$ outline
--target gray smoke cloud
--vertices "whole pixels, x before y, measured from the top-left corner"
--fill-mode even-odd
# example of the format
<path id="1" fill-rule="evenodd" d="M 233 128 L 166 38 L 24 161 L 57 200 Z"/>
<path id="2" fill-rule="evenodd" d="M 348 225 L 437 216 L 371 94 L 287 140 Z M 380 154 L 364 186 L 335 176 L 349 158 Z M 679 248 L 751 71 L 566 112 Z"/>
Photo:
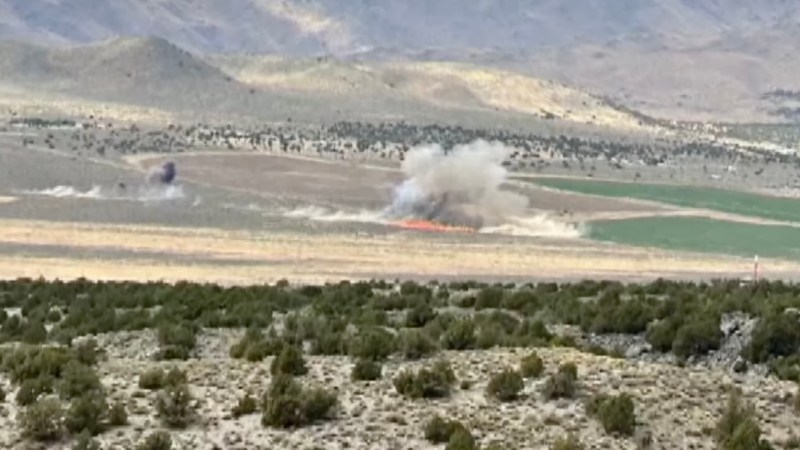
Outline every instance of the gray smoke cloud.
<path id="1" fill-rule="evenodd" d="M 450 225 L 478 228 L 496 226 L 506 223 L 510 218 L 523 215 L 528 205 L 528 198 L 501 188 L 508 175 L 502 163 L 511 150 L 499 143 L 491 143 L 479 140 L 469 144 L 455 146 L 452 150 L 447 151 L 439 145 L 427 145 L 414 148 L 407 155 L 401 167 L 407 179 L 395 189 L 393 203 L 385 212 L 386 216 L 396 219 L 422 219 Z"/>

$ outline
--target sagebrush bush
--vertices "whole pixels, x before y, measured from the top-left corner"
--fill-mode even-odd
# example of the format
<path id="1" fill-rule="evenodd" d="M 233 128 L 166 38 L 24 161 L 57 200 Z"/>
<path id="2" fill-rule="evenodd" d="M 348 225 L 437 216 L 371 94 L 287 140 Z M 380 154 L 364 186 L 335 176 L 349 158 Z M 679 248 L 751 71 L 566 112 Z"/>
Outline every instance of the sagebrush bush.
<path id="1" fill-rule="evenodd" d="M 99 392 L 89 392 L 81 396 L 73 398 L 66 413 L 65 420 L 66 429 L 73 433 L 79 433 L 85 431 L 89 433 L 93 436 L 100 434 L 105 430 L 108 413 L 108 406 L 104 395 Z"/>
<path id="2" fill-rule="evenodd" d="M 545 384 L 543 393 L 546 398 L 552 400 L 562 398 L 574 398 L 577 389 L 576 385 L 577 383 L 575 378 L 566 372 L 559 372 L 550 376 Z"/>
<path id="3" fill-rule="evenodd" d="M 108 414 L 108 422 L 110 426 L 114 427 L 118 427 L 123 426 L 128 424 L 128 416 L 127 409 L 124 402 L 120 400 L 115 401 L 109 409 Z"/>
<path id="4" fill-rule="evenodd" d="M 237 418 L 256 413 L 258 408 L 257 401 L 250 393 L 246 393 L 244 396 L 239 399 L 237 403 L 232 410 L 232 417 Z"/>
<path id="5" fill-rule="evenodd" d="M 64 412 L 58 400 L 54 398 L 46 398 L 37 401 L 26 407 L 19 417 L 19 425 L 23 436 L 32 440 L 44 442 L 57 440 L 64 434 Z"/>
<path id="6" fill-rule="evenodd" d="M 139 388 L 149 390 L 157 390 L 162 388 L 165 384 L 166 373 L 160 368 L 152 368 L 140 374 L 138 382 Z"/>
<path id="7" fill-rule="evenodd" d="M 170 434 L 164 431 L 157 431 L 148 435 L 142 443 L 137 446 L 136 450 L 172 450 L 172 440 Z"/>
<path id="8" fill-rule="evenodd" d="M 438 348 L 435 342 L 427 336 L 424 332 L 417 330 L 404 330 L 400 335 L 399 340 L 400 352 L 405 359 L 411 360 L 415 360 L 431 356 L 437 352 Z"/>
<path id="9" fill-rule="evenodd" d="M 270 371 L 272 375 L 281 374 L 285 374 L 299 376 L 307 374 L 308 370 L 300 348 L 294 345 L 285 345 L 279 355 L 274 358 L 270 367 Z"/>
<path id="10" fill-rule="evenodd" d="M 767 361 L 773 357 L 788 356 L 797 354 L 800 347 L 800 329 L 796 315 L 781 312 L 768 315 L 760 319 L 753 332 L 749 345 L 744 349 L 743 354 L 748 360 L 758 363 Z"/>
<path id="11" fill-rule="evenodd" d="M 600 394 L 590 399 L 586 406 L 587 414 L 594 416 L 599 420 L 606 433 L 617 434 L 629 436 L 633 435 L 635 428 L 636 417 L 635 416 L 635 406 L 632 397 L 626 394 L 622 394 L 617 396 L 608 396 Z"/>
<path id="12" fill-rule="evenodd" d="M 192 403 L 193 399 L 189 387 L 185 384 L 167 385 L 156 397 L 156 409 L 157 415 L 166 426 L 170 428 L 185 428 L 191 423 L 194 417 L 194 411 Z"/>
<path id="13" fill-rule="evenodd" d="M 537 378 L 541 376 L 544 371 L 544 363 L 541 357 L 536 352 L 532 352 L 521 360 L 520 367 L 520 373 L 525 378 Z"/>
<path id="14" fill-rule="evenodd" d="M 584 450 L 585 448 L 578 438 L 573 434 L 569 434 L 568 436 L 557 439 L 550 448 L 552 450 Z"/>
<path id="15" fill-rule="evenodd" d="M 382 375 L 382 368 L 381 364 L 375 361 L 364 359 L 358 359 L 352 370 L 351 379 L 355 381 L 372 381 L 380 379 Z"/>
<path id="16" fill-rule="evenodd" d="M 475 441 L 475 440 L 471 433 L 465 427 L 459 427 L 454 430 L 444 450 L 478 450 L 479 448 Z"/>
<path id="17" fill-rule="evenodd" d="M 28 379 L 22 382 L 17 392 L 15 399 L 20 406 L 26 406 L 33 403 L 43 394 L 48 394 L 53 392 L 55 381 L 54 377 L 48 376 L 39 376 L 41 377 Z"/>
<path id="18" fill-rule="evenodd" d="M 72 450 L 101 450 L 100 443 L 93 438 L 92 434 L 87 431 L 79 433 L 71 449 Z"/>
<path id="19" fill-rule="evenodd" d="M 304 390 L 290 375 L 280 374 L 273 378 L 269 388 L 262 400 L 262 425 L 277 428 L 296 428 L 308 425 L 318 421 L 328 420 L 333 417 L 335 408 L 338 402 L 336 395 L 321 389 Z"/>
<path id="20" fill-rule="evenodd" d="M 744 403 L 739 391 L 733 391 L 728 399 L 723 415 L 719 420 L 714 430 L 714 438 L 718 446 L 722 450 L 771 450 L 772 446 L 766 441 L 761 438 L 762 432 L 757 422 L 755 412 L 751 405 Z"/>
<path id="21" fill-rule="evenodd" d="M 470 318 L 463 318 L 455 321 L 450 324 L 442 337 L 442 344 L 444 348 L 452 350 L 462 350 L 473 349 L 476 345 L 475 324 Z"/>
<path id="22" fill-rule="evenodd" d="M 410 328 L 419 328 L 424 326 L 436 317 L 436 313 L 430 305 L 426 303 L 419 303 L 408 311 L 406 314 L 405 321 L 406 326 Z"/>
<path id="23" fill-rule="evenodd" d="M 365 359 L 376 361 L 385 361 L 391 354 L 394 350 L 396 345 L 395 338 L 392 333 L 382 328 L 376 327 L 369 327 L 359 331 L 357 335 L 352 338 L 350 345 L 350 354 L 356 358 Z"/>
<path id="24" fill-rule="evenodd" d="M 676 333 L 672 348 L 673 353 L 680 358 L 686 358 L 693 355 L 703 355 L 719 348 L 723 338 L 718 319 L 704 318 L 690 321 L 679 328 Z"/>
<path id="25" fill-rule="evenodd" d="M 64 367 L 57 385 L 59 395 L 64 399 L 71 399 L 102 388 L 99 377 L 93 368 L 76 361 L 71 361 Z"/>
<path id="26" fill-rule="evenodd" d="M 405 370 L 395 377 L 393 381 L 394 386 L 398 393 L 404 396 L 412 399 L 425 398 L 440 398 L 449 396 L 451 391 L 452 385 L 456 382 L 456 377 L 449 364 L 445 361 L 439 361 L 429 368 L 422 368 L 415 372 L 409 370 Z"/>
<path id="27" fill-rule="evenodd" d="M 455 431 L 457 429 L 465 427 L 460 422 L 456 421 L 448 421 L 437 415 L 426 422 L 424 429 L 424 435 L 426 440 L 435 444 L 440 444 L 449 442 L 451 436 Z"/>
<path id="28" fill-rule="evenodd" d="M 499 373 L 493 375 L 488 384 L 487 389 L 487 394 L 501 401 L 506 402 L 515 401 L 518 397 L 520 391 L 524 388 L 522 377 L 518 372 L 510 369 L 506 369 Z"/>

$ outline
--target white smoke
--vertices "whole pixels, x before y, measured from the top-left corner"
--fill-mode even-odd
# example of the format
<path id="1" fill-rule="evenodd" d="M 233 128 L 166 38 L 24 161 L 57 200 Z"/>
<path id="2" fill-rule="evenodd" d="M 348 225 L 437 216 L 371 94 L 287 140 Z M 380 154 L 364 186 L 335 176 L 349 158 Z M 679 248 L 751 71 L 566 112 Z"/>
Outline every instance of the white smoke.
<path id="1" fill-rule="evenodd" d="M 154 202 L 176 200 L 184 199 L 186 197 L 182 185 L 146 186 L 142 186 L 136 189 L 131 189 L 118 187 L 117 189 L 105 189 L 100 186 L 96 185 L 88 190 L 83 191 L 72 186 L 59 185 L 52 188 L 37 190 L 27 190 L 20 192 L 27 195 L 44 196 L 58 198 L 69 198 L 103 200 L 133 201 L 144 202 Z"/>
<path id="2" fill-rule="evenodd" d="M 382 218 L 380 212 L 371 211 L 348 212 L 337 210 L 333 210 L 317 206 L 307 206 L 285 211 L 283 216 L 291 218 L 299 218 L 325 222 L 348 222 L 385 224 L 386 220 Z"/>
<path id="3" fill-rule="evenodd" d="M 502 189 L 508 173 L 502 163 L 511 151 L 502 144 L 476 141 L 469 144 L 456 146 L 448 152 L 438 145 L 428 145 L 414 148 L 408 154 L 401 168 L 408 178 L 396 189 L 393 203 L 386 211 L 386 216 L 404 219 L 410 218 L 429 220 L 451 225 L 468 226 L 476 228 L 497 226 L 506 223 L 509 218 L 523 215 L 529 201 L 524 196 Z"/>

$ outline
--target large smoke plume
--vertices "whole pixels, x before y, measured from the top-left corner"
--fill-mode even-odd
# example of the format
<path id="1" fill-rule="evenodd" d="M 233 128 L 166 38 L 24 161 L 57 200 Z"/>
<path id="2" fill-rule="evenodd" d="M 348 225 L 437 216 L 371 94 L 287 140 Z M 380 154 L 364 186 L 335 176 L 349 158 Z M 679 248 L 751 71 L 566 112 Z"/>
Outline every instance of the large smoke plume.
<path id="1" fill-rule="evenodd" d="M 502 144 L 477 141 L 469 144 L 455 146 L 452 150 L 446 150 L 438 145 L 427 145 L 414 148 L 407 155 L 401 167 L 407 179 L 396 188 L 393 202 L 386 212 L 387 217 L 399 219 L 421 219 L 449 225 L 477 228 L 498 226 L 506 223 L 512 218 L 524 215 L 528 202 L 527 197 L 502 189 L 508 173 L 502 164 L 510 150 Z"/>

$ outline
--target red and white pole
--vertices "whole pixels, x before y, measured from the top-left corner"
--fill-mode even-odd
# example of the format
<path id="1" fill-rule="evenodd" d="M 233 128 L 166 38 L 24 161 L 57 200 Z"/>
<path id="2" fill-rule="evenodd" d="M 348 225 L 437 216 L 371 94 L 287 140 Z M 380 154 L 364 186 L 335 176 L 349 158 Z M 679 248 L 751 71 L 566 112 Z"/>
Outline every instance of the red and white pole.
<path id="1" fill-rule="evenodd" d="M 754 266 L 753 281 L 756 282 L 758 281 L 758 273 L 759 263 L 759 259 L 758 255 L 755 255 L 754 260 Z"/>

